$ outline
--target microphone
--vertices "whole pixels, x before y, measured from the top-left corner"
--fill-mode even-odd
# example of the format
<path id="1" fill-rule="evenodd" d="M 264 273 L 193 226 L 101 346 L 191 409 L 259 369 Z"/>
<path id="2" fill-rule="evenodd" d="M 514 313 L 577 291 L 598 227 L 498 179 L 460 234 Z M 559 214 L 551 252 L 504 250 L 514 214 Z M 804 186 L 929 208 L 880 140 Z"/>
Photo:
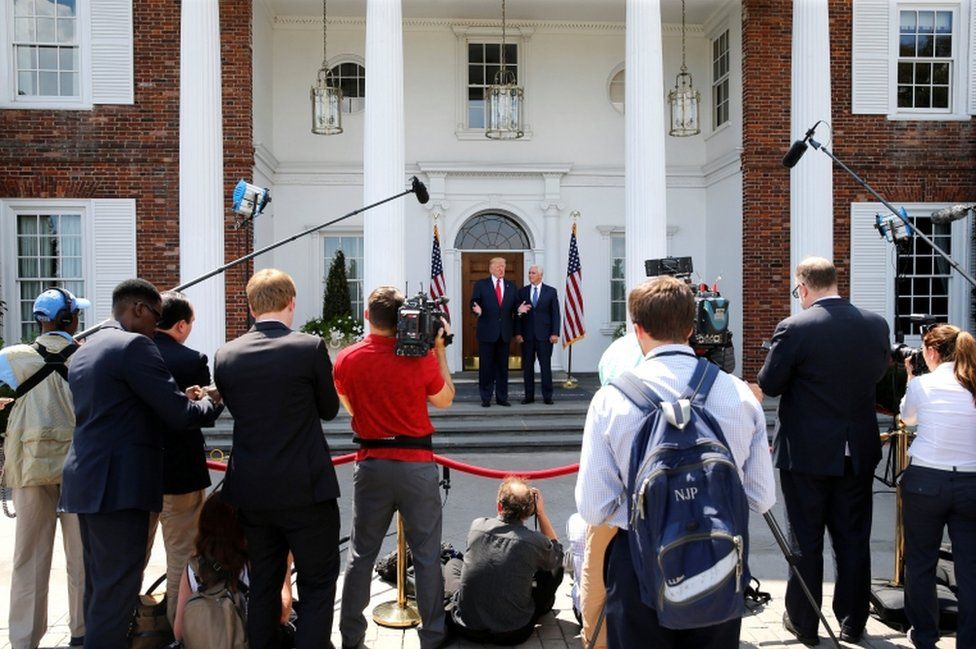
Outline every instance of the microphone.
<path id="1" fill-rule="evenodd" d="M 424 204 L 428 203 L 430 199 L 427 187 L 416 176 L 412 176 L 412 187 L 411 191 L 415 193 L 420 204 Z"/>
<path id="2" fill-rule="evenodd" d="M 976 204 L 965 205 L 959 204 L 951 207 L 938 210 L 931 213 L 931 220 L 933 224 L 946 224 L 966 217 L 969 212 L 976 208 Z"/>
<path id="3" fill-rule="evenodd" d="M 807 141 L 814 135 L 816 127 L 822 122 L 819 121 L 806 132 L 803 140 L 796 140 L 782 159 L 782 164 L 788 168 L 793 168 L 804 154 L 808 148 Z"/>

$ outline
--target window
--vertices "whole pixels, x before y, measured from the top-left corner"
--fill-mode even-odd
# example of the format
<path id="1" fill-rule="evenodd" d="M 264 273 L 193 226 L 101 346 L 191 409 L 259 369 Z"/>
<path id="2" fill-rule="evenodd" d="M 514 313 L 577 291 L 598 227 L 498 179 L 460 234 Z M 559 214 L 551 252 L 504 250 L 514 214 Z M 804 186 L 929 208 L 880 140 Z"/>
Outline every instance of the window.
<path id="1" fill-rule="evenodd" d="M 730 74 L 729 32 L 727 29 L 712 42 L 712 101 L 713 129 L 717 128 L 729 120 L 730 94 Z"/>
<path id="2" fill-rule="evenodd" d="M 324 261 L 323 286 L 324 286 L 331 266 L 337 251 L 341 250 L 345 258 L 347 281 L 349 285 L 350 299 L 353 317 L 360 322 L 362 321 L 365 302 L 363 290 L 363 262 L 364 254 L 363 235 L 346 235 L 344 236 L 324 236 Z"/>
<path id="3" fill-rule="evenodd" d="M 468 55 L 467 74 L 467 127 L 471 129 L 485 129 L 484 93 L 486 87 L 493 84 L 496 76 L 500 69 L 501 57 L 501 43 L 472 43 L 467 46 Z M 517 83 L 519 78 L 519 65 L 518 46 L 514 43 L 505 43 L 505 68 L 513 73 Z"/>
<path id="4" fill-rule="evenodd" d="M 897 108 L 902 109 L 913 109 L 921 111 L 951 111 L 953 101 L 952 94 L 954 35 L 954 12 L 949 9 L 901 9 L 899 13 L 899 26 L 897 72 Z"/>
<path id="5" fill-rule="evenodd" d="M 614 109 L 623 114 L 625 105 L 625 70 L 621 69 L 612 75 L 608 88 L 608 93 L 610 102 Z"/>
<path id="6" fill-rule="evenodd" d="M 19 97 L 46 98 L 80 98 L 80 54 L 76 0 L 13 0 L 13 26 L 14 94 Z"/>
<path id="7" fill-rule="evenodd" d="M 330 68 L 333 78 L 342 90 L 342 101 L 341 108 L 343 112 L 348 114 L 361 112 L 365 105 L 365 67 L 356 62 L 350 61 L 337 64 Z"/>
<path id="8" fill-rule="evenodd" d="M 627 309 L 625 275 L 625 237 L 623 233 L 614 233 L 610 234 L 611 254 L 610 295 L 610 320 L 615 323 L 627 321 Z"/>
<path id="9" fill-rule="evenodd" d="M 503 214 L 491 213 L 483 213 L 468 219 L 462 227 L 455 240 L 455 248 L 465 250 L 518 250 L 527 249 L 531 247 L 529 238 L 524 229 L 510 217 Z"/>
<path id="10" fill-rule="evenodd" d="M 39 334 L 39 327 L 33 318 L 33 301 L 42 291 L 53 286 L 60 286 L 79 296 L 86 296 L 83 272 L 82 214 L 67 212 L 63 213 L 21 212 L 16 215 L 16 278 L 18 302 L 19 333 L 22 340 L 31 340 Z M 80 317 L 84 320 L 84 311 Z"/>
<path id="11" fill-rule="evenodd" d="M 940 322 L 952 322 L 949 308 L 951 268 L 946 260 L 918 237 L 912 237 L 910 251 L 898 256 L 897 305 L 898 320 L 895 330 L 908 335 L 921 335 L 918 325 L 910 321 L 909 314 L 915 313 L 932 315 Z M 910 215 L 910 220 L 914 228 L 930 237 L 937 246 L 952 256 L 952 237 L 951 224 L 933 224 L 930 216 Z"/>

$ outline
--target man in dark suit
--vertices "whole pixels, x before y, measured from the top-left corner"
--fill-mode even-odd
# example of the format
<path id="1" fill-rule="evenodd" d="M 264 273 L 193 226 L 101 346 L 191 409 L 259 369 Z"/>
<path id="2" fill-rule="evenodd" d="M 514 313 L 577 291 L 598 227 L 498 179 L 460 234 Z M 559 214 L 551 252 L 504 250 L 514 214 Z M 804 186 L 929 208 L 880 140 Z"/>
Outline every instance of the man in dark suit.
<path id="1" fill-rule="evenodd" d="M 522 361 L 525 396 L 521 403 L 526 404 L 534 402 L 534 365 L 537 357 L 540 365 L 542 396 L 546 404 L 553 404 L 551 364 L 553 346 L 559 339 L 560 326 L 558 294 L 555 288 L 542 283 L 543 273 L 541 267 L 533 265 L 527 270 L 530 284 L 518 290 L 518 302 L 530 304 L 530 310 L 516 317 L 515 327 L 516 341 L 522 344 Z"/>
<path id="2" fill-rule="evenodd" d="M 779 470 L 793 548 L 799 556 L 798 570 L 819 602 L 822 590 L 824 528 L 830 532 L 837 568 L 832 610 L 841 624 L 840 639 L 856 644 L 862 635 L 869 611 L 873 471 L 881 457 L 878 425 L 875 412 L 875 386 L 885 372 L 889 361 L 889 327 L 882 317 L 854 306 L 838 295 L 836 270 L 829 260 L 811 256 L 798 265 L 793 295 L 800 299 L 804 311 L 778 323 L 758 383 L 766 395 L 780 396 L 778 429 L 774 442 L 775 463 Z M 784 627 L 807 645 L 817 644 L 818 616 L 805 597 L 796 578 L 791 573 L 787 588 Z"/>
<path id="3" fill-rule="evenodd" d="M 162 310 L 159 291 L 146 280 L 134 279 L 120 283 L 113 292 L 113 320 L 88 339 L 72 357 L 68 378 L 74 401 L 76 429 L 63 469 L 61 504 L 65 511 L 78 513 L 84 549 L 86 649 L 124 649 L 133 607 L 142 581 L 150 513 L 160 511 L 162 503 L 164 426 L 181 430 L 213 423 L 220 409 L 196 387 L 186 392 L 200 399 L 192 402 L 177 386 L 152 340 Z"/>
<path id="4" fill-rule="evenodd" d="M 161 524 L 167 560 L 167 615 L 172 625 L 174 621 L 180 581 L 194 548 L 198 517 L 205 498 L 205 490 L 212 484 L 206 462 L 204 438 L 199 426 L 184 430 L 166 429 L 163 470 L 163 507 L 159 514 L 151 514 L 147 557 L 152 548 L 157 524 Z M 193 307 L 185 295 L 170 291 L 162 293 L 162 313 L 154 340 L 166 365 L 180 389 L 185 390 L 191 386 L 208 386 L 211 380 L 207 356 L 184 345 L 191 332 L 195 317 Z"/>
<path id="5" fill-rule="evenodd" d="M 233 450 L 223 488 L 224 500 L 237 507 L 245 533 L 251 565 L 247 630 L 250 648 L 268 648 L 277 630 L 281 609 L 281 592 L 289 550 L 294 556 L 301 609 L 295 642 L 298 649 L 329 647 L 339 563 L 339 515 L 336 500 L 340 492 L 320 420 L 335 418 L 339 404 L 326 347 L 322 338 L 290 330 L 294 319 L 296 289 L 291 277 L 278 269 L 262 269 L 253 274 L 246 287 L 249 308 L 257 321 L 247 333 L 221 347 L 216 353 L 214 373 L 217 389 L 234 417 Z"/>
<path id="6" fill-rule="evenodd" d="M 475 283 L 470 306 L 472 310 L 478 317 L 476 331 L 479 348 L 479 390 L 483 407 L 489 407 L 493 391 L 498 405 L 510 406 L 508 399 L 508 363 L 509 347 L 513 332 L 513 320 L 516 313 L 525 313 L 529 304 L 517 302 L 516 288 L 513 282 L 504 279 L 506 264 L 505 258 L 495 257 L 489 261 L 490 276 Z"/>

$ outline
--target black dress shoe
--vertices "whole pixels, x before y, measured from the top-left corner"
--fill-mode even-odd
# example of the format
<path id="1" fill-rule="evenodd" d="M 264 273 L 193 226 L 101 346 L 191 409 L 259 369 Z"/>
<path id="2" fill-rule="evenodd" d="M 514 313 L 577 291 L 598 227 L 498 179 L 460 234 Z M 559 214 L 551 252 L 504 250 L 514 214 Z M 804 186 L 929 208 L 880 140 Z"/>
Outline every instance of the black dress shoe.
<path id="1" fill-rule="evenodd" d="M 482 407 L 486 408 L 490 407 L 491 404 L 490 401 L 482 401 L 481 404 Z"/>
<path id="2" fill-rule="evenodd" d="M 544 399 L 544 403 L 547 405 L 553 405 L 553 399 L 549 398 L 550 399 Z"/>
<path id="3" fill-rule="evenodd" d="M 820 641 L 817 635 L 810 636 L 802 635 L 794 626 L 787 613 L 784 612 L 782 620 L 784 629 L 793 635 L 801 643 L 807 646 L 818 646 Z"/>
<path id="4" fill-rule="evenodd" d="M 853 644 L 858 644 L 861 640 L 863 636 L 864 630 L 856 631 L 849 627 L 841 626 L 839 638 L 842 641 Z"/>
<path id="5" fill-rule="evenodd" d="M 80 647 L 84 645 L 84 636 L 71 636 L 68 646 L 73 647 Z"/>
<path id="6" fill-rule="evenodd" d="M 504 407 L 510 407 L 511 403 L 507 400 L 500 400 L 496 402 L 498 403 L 497 404 Z"/>
<path id="7" fill-rule="evenodd" d="M 524 398 L 521 400 L 521 404 L 525 405 L 526 404 L 530 404 L 535 402 L 534 398 Z"/>

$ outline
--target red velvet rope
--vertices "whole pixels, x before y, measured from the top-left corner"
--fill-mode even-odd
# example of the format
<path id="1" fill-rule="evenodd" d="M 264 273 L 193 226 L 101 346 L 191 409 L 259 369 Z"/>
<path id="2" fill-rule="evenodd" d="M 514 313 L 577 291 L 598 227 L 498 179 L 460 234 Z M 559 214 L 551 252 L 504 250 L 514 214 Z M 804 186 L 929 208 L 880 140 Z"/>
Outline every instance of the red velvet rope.
<path id="1" fill-rule="evenodd" d="M 500 479 L 512 475 L 534 480 L 553 478 L 578 472 L 579 464 L 568 465 L 533 471 L 519 471 L 492 469 L 464 463 L 442 456 L 434 454 L 434 461 L 443 466 L 481 477 Z M 333 465 L 337 466 L 351 462 L 355 460 L 356 452 L 332 458 Z M 217 471 L 226 471 L 227 467 L 226 463 L 210 460 L 207 463 L 208 468 Z"/>

